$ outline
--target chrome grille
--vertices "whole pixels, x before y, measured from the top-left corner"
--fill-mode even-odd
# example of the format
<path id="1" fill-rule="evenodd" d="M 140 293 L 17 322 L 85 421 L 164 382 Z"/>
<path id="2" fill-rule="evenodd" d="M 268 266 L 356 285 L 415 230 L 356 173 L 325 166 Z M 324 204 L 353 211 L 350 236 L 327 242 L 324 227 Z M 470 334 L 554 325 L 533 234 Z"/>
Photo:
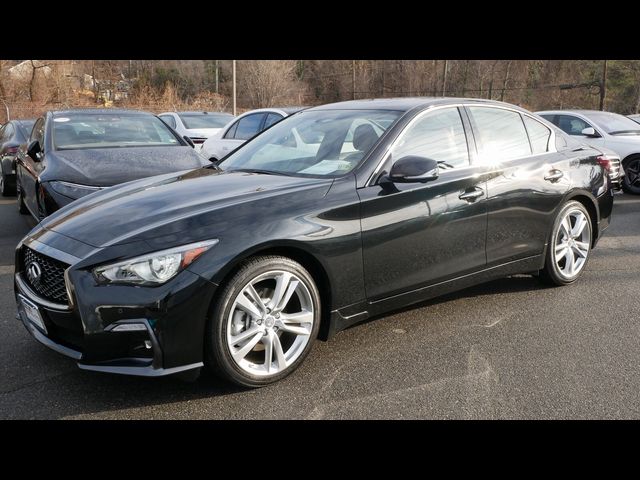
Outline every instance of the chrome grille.
<path id="1" fill-rule="evenodd" d="M 24 279 L 34 291 L 46 299 L 53 302 L 67 304 L 68 300 L 64 278 L 64 272 L 70 265 L 42 254 L 25 246 L 22 248 Z M 35 275 L 29 272 L 30 267 L 34 267 L 31 272 L 39 272 L 39 275 Z M 37 268 L 32 264 L 37 264 Z"/>

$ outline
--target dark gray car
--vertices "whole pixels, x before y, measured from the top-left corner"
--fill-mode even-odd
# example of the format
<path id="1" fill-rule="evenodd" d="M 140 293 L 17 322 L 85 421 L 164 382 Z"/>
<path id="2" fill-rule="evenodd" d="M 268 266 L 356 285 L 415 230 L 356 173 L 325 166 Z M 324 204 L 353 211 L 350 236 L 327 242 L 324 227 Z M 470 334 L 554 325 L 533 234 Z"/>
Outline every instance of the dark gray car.
<path id="1" fill-rule="evenodd" d="M 208 163 L 194 151 L 190 145 L 156 116 L 146 112 L 109 109 L 50 111 L 35 122 L 28 144 L 18 151 L 16 172 L 19 211 L 24 214 L 30 213 L 39 220 L 79 198 L 113 185 L 156 175 L 194 169 Z"/>
<path id="2" fill-rule="evenodd" d="M 0 161 L 1 165 L 0 186 L 0 193 L 4 196 L 15 195 L 16 191 L 15 158 L 20 145 L 26 142 L 35 121 L 36 120 L 14 120 L 5 124 L 0 127 Z"/>

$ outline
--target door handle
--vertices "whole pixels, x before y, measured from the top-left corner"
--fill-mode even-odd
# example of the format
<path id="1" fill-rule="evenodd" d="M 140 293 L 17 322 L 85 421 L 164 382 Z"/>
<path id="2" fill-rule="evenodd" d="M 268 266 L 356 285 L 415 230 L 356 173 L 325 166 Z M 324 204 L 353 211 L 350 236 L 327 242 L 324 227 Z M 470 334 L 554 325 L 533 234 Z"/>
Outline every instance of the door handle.
<path id="1" fill-rule="evenodd" d="M 558 180 L 564 176 L 563 172 L 559 170 L 551 170 L 544 178 L 544 180 L 552 182 L 554 182 Z"/>
<path id="2" fill-rule="evenodd" d="M 467 191 L 464 192 L 459 195 L 459 199 L 469 201 L 467 202 L 472 202 L 481 197 L 484 195 L 484 191 L 478 187 L 474 187 L 474 189 Z"/>

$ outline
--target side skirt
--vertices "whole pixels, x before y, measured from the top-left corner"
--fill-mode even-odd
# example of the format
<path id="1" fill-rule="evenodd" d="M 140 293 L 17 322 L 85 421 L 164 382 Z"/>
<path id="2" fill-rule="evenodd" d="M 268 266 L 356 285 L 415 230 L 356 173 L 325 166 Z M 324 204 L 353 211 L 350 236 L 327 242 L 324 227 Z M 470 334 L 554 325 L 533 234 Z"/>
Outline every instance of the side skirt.
<path id="1" fill-rule="evenodd" d="M 327 338 L 340 331 L 352 325 L 378 315 L 402 308 L 469 287 L 514 274 L 537 272 L 544 267 L 544 255 L 536 255 L 489 268 L 473 273 L 420 288 L 374 301 L 348 306 L 331 312 L 330 324 Z"/>

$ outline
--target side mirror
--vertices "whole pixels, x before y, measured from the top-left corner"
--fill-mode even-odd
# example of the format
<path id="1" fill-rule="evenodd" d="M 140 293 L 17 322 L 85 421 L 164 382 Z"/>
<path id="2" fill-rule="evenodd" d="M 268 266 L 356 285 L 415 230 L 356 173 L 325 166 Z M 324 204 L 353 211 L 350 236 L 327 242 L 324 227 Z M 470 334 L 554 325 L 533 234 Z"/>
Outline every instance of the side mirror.
<path id="1" fill-rule="evenodd" d="M 184 134 L 183 139 L 193 148 L 195 148 L 195 144 L 194 143 L 189 136 L 185 135 Z"/>
<path id="2" fill-rule="evenodd" d="M 38 162 L 40 161 L 40 157 L 38 156 L 42 151 L 40 144 L 38 140 L 32 140 L 28 145 L 27 149 L 27 153 L 34 161 Z"/>
<path id="3" fill-rule="evenodd" d="M 391 181 L 395 183 L 424 183 L 438 178 L 439 174 L 439 167 L 437 161 L 429 158 L 411 155 L 400 158 L 394 163 L 388 176 Z"/>
<path id="4" fill-rule="evenodd" d="M 594 128 L 590 127 L 587 127 L 581 131 L 581 134 L 585 136 L 595 138 L 600 137 L 600 135 L 596 132 Z"/>

